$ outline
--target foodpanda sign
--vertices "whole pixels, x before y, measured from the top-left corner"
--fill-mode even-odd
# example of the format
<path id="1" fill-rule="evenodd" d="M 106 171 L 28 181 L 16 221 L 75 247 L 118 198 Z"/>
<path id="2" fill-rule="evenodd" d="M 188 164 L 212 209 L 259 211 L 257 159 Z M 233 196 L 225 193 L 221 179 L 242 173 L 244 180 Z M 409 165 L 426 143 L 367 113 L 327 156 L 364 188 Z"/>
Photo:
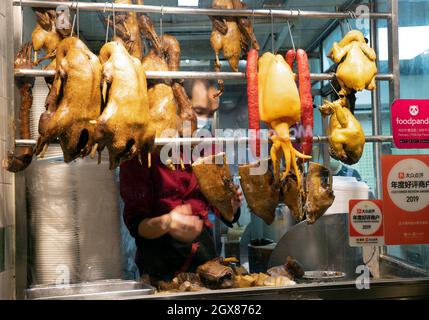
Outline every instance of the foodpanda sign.
<path id="1" fill-rule="evenodd" d="M 417 148 L 429 148 L 429 100 L 396 100 L 393 104 L 391 110 L 391 116 L 392 130 L 395 146 L 398 148 L 406 149 Z"/>

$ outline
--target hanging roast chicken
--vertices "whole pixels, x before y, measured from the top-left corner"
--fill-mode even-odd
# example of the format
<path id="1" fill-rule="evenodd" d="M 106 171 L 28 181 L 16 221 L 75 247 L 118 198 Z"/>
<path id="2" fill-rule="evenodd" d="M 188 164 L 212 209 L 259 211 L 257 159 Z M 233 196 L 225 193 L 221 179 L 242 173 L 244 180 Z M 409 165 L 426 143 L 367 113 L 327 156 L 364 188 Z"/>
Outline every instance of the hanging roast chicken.
<path id="1" fill-rule="evenodd" d="M 349 108 L 349 104 L 347 98 L 343 97 L 333 102 L 325 101 L 325 104 L 320 107 L 321 114 L 325 117 L 330 115 L 329 126 L 328 124 L 327 134 L 329 141 L 329 151 L 331 156 L 335 159 L 350 165 L 357 163 L 360 159 L 364 151 L 365 139 L 364 133 L 362 127 L 359 122 L 351 112 Z"/>
<path id="2" fill-rule="evenodd" d="M 210 41 L 212 47 L 215 53 L 216 58 L 215 63 L 215 70 L 220 73 L 221 67 L 219 56 L 221 51 L 223 52 L 223 56 L 229 63 L 231 68 L 234 72 L 238 72 L 238 65 L 241 55 L 247 53 L 251 45 L 254 49 L 259 50 L 259 44 L 254 34 L 252 25 L 250 21 L 247 17 L 236 17 L 232 16 L 220 17 L 211 17 L 213 26 Z M 212 4 L 212 8 L 219 9 L 245 9 L 247 5 L 239 0 L 213 0 Z M 215 95 L 220 96 L 224 90 L 224 85 L 223 80 L 218 80 L 219 88 L 219 92 Z"/>
<path id="3" fill-rule="evenodd" d="M 328 57 L 338 64 L 336 73 L 336 77 L 341 87 L 340 96 L 346 96 L 355 91 L 361 91 L 365 89 L 372 90 L 376 87 L 375 77 L 377 73 L 376 60 L 376 54 L 374 50 L 370 48 L 361 32 L 357 30 L 350 30 L 339 43 L 335 42 L 328 55 Z"/>
<path id="4" fill-rule="evenodd" d="M 96 140 L 99 146 L 99 151 L 107 147 L 110 159 L 110 169 L 113 169 L 119 165 L 121 161 L 130 159 L 141 154 L 141 152 L 146 146 L 150 148 L 153 143 L 154 136 L 154 132 L 149 123 L 149 101 L 147 91 L 147 85 L 145 73 L 141 63 L 139 60 L 131 56 L 122 44 L 118 42 L 109 42 L 102 47 L 99 57 L 102 64 L 102 94 L 105 107 L 101 115 L 98 119 L 96 130 Z"/>
<path id="5" fill-rule="evenodd" d="M 40 135 L 37 142 L 35 153 L 42 156 L 47 149 L 49 144 L 58 138 L 63 151 L 65 162 L 69 162 L 80 156 L 85 156 L 89 154 L 94 144 L 94 134 L 96 121 L 100 113 L 101 97 L 100 87 L 101 67 L 98 57 L 91 52 L 82 41 L 72 36 L 63 40 L 57 48 L 56 61 L 56 73 L 52 87 L 46 101 L 46 110 L 41 116 L 39 123 L 39 131 Z"/>

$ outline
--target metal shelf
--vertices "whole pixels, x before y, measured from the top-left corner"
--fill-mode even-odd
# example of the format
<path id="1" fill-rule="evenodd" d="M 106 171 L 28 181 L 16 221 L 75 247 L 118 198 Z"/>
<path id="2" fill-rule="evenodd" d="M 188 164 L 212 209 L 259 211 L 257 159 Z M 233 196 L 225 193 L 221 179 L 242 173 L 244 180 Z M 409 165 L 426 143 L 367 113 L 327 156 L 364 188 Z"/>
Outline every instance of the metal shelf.
<path id="1" fill-rule="evenodd" d="M 172 72 L 166 71 L 148 71 L 146 74 L 147 79 L 213 79 L 236 80 L 246 79 L 246 74 L 241 72 L 205 72 L 183 71 Z M 22 69 L 15 69 L 15 77 L 23 77 L 27 76 L 38 77 L 53 77 L 56 71 L 52 70 Z M 327 80 L 332 80 L 336 77 L 334 73 L 317 73 L 310 75 L 312 80 L 318 81 Z M 380 74 L 376 76 L 376 80 L 383 81 L 393 81 L 393 74 Z"/>
<path id="2" fill-rule="evenodd" d="M 332 12 L 314 11 L 296 10 L 254 9 L 239 10 L 223 9 L 201 8 L 177 7 L 162 6 L 140 5 L 114 4 L 108 2 L 102 3 L 94 3 L 71 1 L 67 2 L 49 1 L 17 0 L 13 0 L 13 6 L 24 6 L 44 8 L 55 8 L 59 6 L 67 7 L 71 9 L 78 9 L 81 11 L 91 11 L 140 12 L 147 13 L 170 14 L 195 15 L 214 16 L 226 16 L 271 17 L 296 18 L 301 17 L 305 18 L 324 19 L 352 19 L 357 17 L 351 12 Z M 369 19 L 391 19 L 391 13 L 369 13 Z"/>
<path id="3" fill-rule="evenodd" d="M 220 137 L 218 138 L 215 137 L 211 138 L 155 138 L 155 145 L 160 146 L 170 144 L 191 144 L 193 145 L 203 143 L 209 143 L 213 144 L 220 143 L 244 143 L 249 141 L 249 137 Z M 376 143 L 393 142 L 393 136 L 385 136 L 379 135 L 377 136 L 366 136 L 366 143 Z M 14 144 L 18 147 L 36 146 L 36 140 L 29 140 L 17 139 Z M 313 136 L 313 143 L 328 143 L 328 137 L 326 136 Z M 296 142 L 297 138 L 291 138 L 291 142 Z"/>

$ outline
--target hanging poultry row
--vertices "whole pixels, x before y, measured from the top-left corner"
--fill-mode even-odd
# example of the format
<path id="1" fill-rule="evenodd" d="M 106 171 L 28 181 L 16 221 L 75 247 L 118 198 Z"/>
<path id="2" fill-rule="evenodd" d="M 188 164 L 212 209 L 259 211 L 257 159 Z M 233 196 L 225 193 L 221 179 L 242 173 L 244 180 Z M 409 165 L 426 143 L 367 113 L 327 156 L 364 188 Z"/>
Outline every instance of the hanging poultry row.
<path id="1" fill-rule="evenodd" d="M 71 36 L 71 30 L 55 30 L 55 13 L 44 11 L 37 13 L 38 21 L 33 33 L 32 43 L 24 46 L 17 57 L 16 68 L 28 68 L 32 66 L 32 47 L 36 52 L 43 48 L 47 55 L 36 61 L 51 60 L 47 68 L 54 68 L 56 72 L 53 80 L 47 80 L 50 92 L 46 100 L 46 110 L 40 118 L 38 139 L 34 154 L 42 156 L 50 143 L 58 139 L 63 150 L 65 163 L 88 155 L 94 156 L 105 148 L 109 151 L 111 169 L 117 167 L 120 162 L 141 155 L 141 151 L 152 151 L 155 137 L 165 137 L 165 133 L 178 131 L 182 135 L 184 122 L 189 122 L 192 132 L 196 129 L 196 118 L 181 80 L 146 80 L 146 71 L 178 71 L 180 62 L 180 46 L 177 39 L 169 35 L 158 36 L 151 20 L 146 14 L 132 12 L 116 14 L 114 40 L 103 46 L 98 57 L 91 52 L 81 40 Z M 303 49 L 288 51 L 285 57 L 268 52 L 258 57 L 259 46 L 248 17 L 213 17 L 212 46 L 216 54 L 216 70 L 220 71 L 219 56 L 221 50 L 235 72 L 242 53 L 249 53 L 247 62 L 249 129 L 257 129 L 251 145 L 256 156 L 260 156 L 259 133 L 261 119 L 271 130 L 271 142 L 270 157 L 238 168 L 242 186 L 251 210 L 269 224 L 273 222 L 275 209 L 280 202 L 286 204 L 296 219 L 313 223 L 333 204 L 332 177 L 328 169 L 319 164 L 311 162 L 307 165 L 312 153 L 313 105 L 308 57 Z M 360 31 L 352 30 L 330 50 L 329 57 L 338 64 L 336 78 L 341 87 L 338 101 L 327 102 L 319 108 L 323 116 L 331 116 L 327 134 L 329 139 L 331 156 L 348 164 L 356 163 L 362 155 L 365 139 L 362 128 L 353 113 L 349 100 L 357 91 L 374 88 L 377 69 L 375 65 L 375 53 L 366 43 Z M 225 201 L 235 188 L 224 156 L 218 155 L 195 162 L 193 168 L 205 196 L 219 208 L 226 219 L 231 220 L 231 207 Z M 22 93 L 20 133 L 22 139 L 29 139 L 28 111 L 31 106 L 31 90 L 33 79 L 23 78 L 17 83 Z M 3 164 L 9 171 L 17 172 L 26 168 L 31 162 L 33 150 L 27 147 L 9 155 Z M 229 9 L 243 9 L 246 5 L 240 1 L 214 0 L 211 7 Z M 290 128 L 298 125 L 301 136 L 298 143 L 293 145 L 290 138 Z M 263 163 L 269 169 L 262 174 L 254 175 L 251 170 Z M 115 0 L 121 4 L 143 4 L 142 0 Z M 143 56 L 142 34 L 149 44 L 147 54 Z M 212 160 L 220 156 L 224 160 L 214 165 Z M 224 86 L 219 82 L 220 95 Z"/>

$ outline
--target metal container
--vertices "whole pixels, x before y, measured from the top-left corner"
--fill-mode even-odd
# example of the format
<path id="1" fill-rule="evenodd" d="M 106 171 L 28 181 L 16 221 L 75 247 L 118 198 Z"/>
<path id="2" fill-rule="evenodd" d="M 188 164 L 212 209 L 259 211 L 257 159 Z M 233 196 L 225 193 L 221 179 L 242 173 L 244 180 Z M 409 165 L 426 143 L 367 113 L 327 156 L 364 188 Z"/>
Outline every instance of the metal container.
<path id="1" fill-rule="evenodd" d="M 90 282 L 65 286 L 44 286 L 39 285 L 26 290 L 26 298 L 30 300 L 39 299 L 92 299 L 118 299 L 124 297 L 137 295 L 142 296 L 155 293 L 155 288 L 141 282 L 135 281 L 113 280 L 102 281 Z"/>

